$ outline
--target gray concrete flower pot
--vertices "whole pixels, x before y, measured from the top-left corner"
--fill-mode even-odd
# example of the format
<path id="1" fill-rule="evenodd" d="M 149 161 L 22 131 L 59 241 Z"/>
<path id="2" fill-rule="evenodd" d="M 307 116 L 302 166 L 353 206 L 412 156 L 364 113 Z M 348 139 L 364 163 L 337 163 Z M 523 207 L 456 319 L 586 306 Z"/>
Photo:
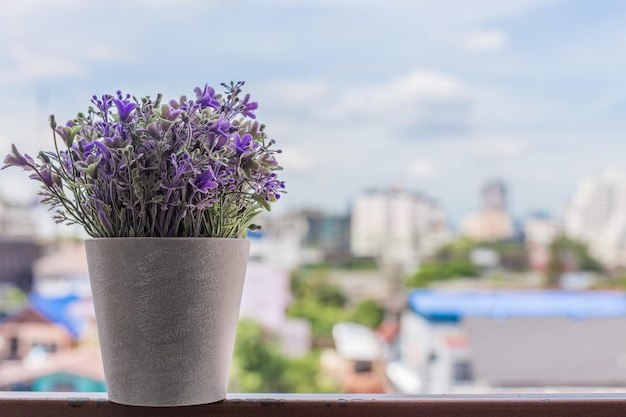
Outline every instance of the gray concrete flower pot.
<path id="1" fill-rule="evenodd" d="M 108 394 L 110 401 L 128 405 L 153 406 L 179 406 L 216 402 L 225 399 L 229 377 L 243 285 L 249 250 L 249 241 L 241 239 L 203 238 L 98 238 L 85 240 L 85 244 Z"/>

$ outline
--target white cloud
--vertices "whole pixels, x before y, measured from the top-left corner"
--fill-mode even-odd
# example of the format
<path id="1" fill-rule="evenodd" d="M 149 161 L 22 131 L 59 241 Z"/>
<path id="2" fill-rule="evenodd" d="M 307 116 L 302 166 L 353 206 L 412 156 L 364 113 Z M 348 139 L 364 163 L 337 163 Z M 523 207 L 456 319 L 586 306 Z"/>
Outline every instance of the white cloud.
<path id="1" fill-rule="evenodd" d="M 283 168 L 295 171 L 308 171 L 316 165 L 314 158 L 308 153 L 294 147 L 281 147 L 282 153 L 276 157 Z"/>
<path id="2" fill-rule="evenodd" d="M 480 138 L 472 142 L 473 152 L 476 156 L 483 157 L 514 158 L 519 156 L 527 150 L 528 146 L 527 142 L 521 139 L 507 138 Z"/>
<path id="3" fill-rule="evenodd" d="M 465 87 L 461 81 L 453 77 L 444 74 L 440 72 L 425 70 L 415 70 L 405 75 L 392 80 L 388 87 L 382 87 L 389 91 L 388 101 L 394 102 L 398 99 L 406 101 L 416 99 L 433 99 L 444 100 L 459 97 L 465 93 Z"/>
<path id="4" fill-rule="evenodd" d="M 116 62 L 130 60 L 132 55 L 128 50 L 134 46 L 126 43 L 122 48 L 117 40 L 119 33 L 107 33 L 90 26 L 85 18 L 77 18 L 82 14 L 100 13 L 99 8 L 109 6 L 106 4 L 89 3 L 78 0 L 52 0 L 43 2 L 38 0 L 25 0 L 17 2 L 4 2 L 0 8 L 0 55 L 4 58 L 0 64 L 0 83 L 25 83 L 43 81 L 52 79 L 85 77 L 90 71 L 91 65 L 106 62 Z"/>
<path id="5" fill-rule="evenodd" d="M 105 62 L 126 61 L 131 59 L 131 54 L 127 51 L 123 49 L 114 47 L 110 45 L 102 44 L 98 44 L 89 47 L 86 52 L 87 57 L 91 60 L 97 62 Z"/>
<path id="6" fill-rule="evenodd" d="M 373 146 L 389 141 L 439 137 L 443 135 L 465 133 L 469 126 L 470 91 L 463 81 L 440 72 L 425 70 L 416 70 L 405 74 L 388 78 L 377 83 L 366 83 L 342 85 L 332 88 L 328 81 L 317 79 L 303 79 L 275 80 L 261 87 L 254 96 L 262 105 L 263 117 L 267 120 L 271 136 L 277 138 L 296 138 L 301 144 L 305 135 L 315 142 L 328 141 L 330 128 L 335 132 L 347 132 L 339 136 L 342 142 L 359 140 L 360 145 L 365 144 Z M 335 152 L 337 144 L 332 143 Z"/>
<path id="7" fill-rule="evenodd" d="M 409 73 L 390 79 L 378 84 L 352 86 L 341 91 L 336 91 L 334 96 L 329 94 L 324 105 L 316 106 L 313 110 L 318 118 L 344 123 L 351 121 L 359 123 L 382 123 L 399 129 L 423 126 L 464 125 L 467 118 L 467 103 L 469 99 L 464 83 L 460 80 L 439 72 L 424 70 L 416 70 Z"/>
<path id="8" fill-rule="evenodd" d="M 424 23 L 434 26 L 453 25 L 462 25 L 469 26 L 505 18 L 522 16 L 531 12 L 552 6 L 566 0 L 476 0 L 470 1 L 448 0 L 423 0 L 418 2 L 412 2 L 416 11 L 429 18 Z M 388 0 L 387 4 L 392 3 L 401 10 L 405 10 L 407 2 L 403 0 Z"/>
<path id="9" fill-rule="evenodd" d="M 283 79 L 279 80 L 273 80 L 261 89 L 261 94 L 268 97 L 272 96 L 272 101 L 276 101 L 279 105 L 290 108 L 297 107 L 307 107 L 317 105 L 329 97 L 331 90 L 330 86 L 327 81 L 316 79 Z"/>
<path id="10" fill-rule="evenodd" d="M 319 107 L 317 115 L 329 118 L 343 118 L 353 115 L 388 115 L 400 113 L 402 107 L 417 101 L 440 101 L 455 100 L 467 96 L 467 89 L 461 80 L 436 71 L 424 70 L 415 70 L 406 74 L 389 79 L 377 84 L 359 84 L 333 90 L 327 81 L 316 79 L 292 79 L 271 81 L 261 89 L 261 95 L 272 96 L 272 101 L 287 110 L 297 107 Z"/>
<path id="11" fill-rule="evenodd" d="M 482 30 L 466 34 L 458 41 L 462 47 L 468 51 L 473 52 L 496 51 L 504 48 L 507 44 L 507 36 L 503 31 L 497 30 Z"/>
<path id="12" fill-rule="evenodd" d="M 410 162 L 409 167 L 409 173 L 415 177 L 422 179 L 425 178 L 430 178 L 435 177 L 438 173 L 438 171 L 432 162 L 425 160 L 421 159 L 417 159 Z"/>
<path id="13" fill-rule="evenodd" d="M 0 69 L 0 80 L 4 83 L 8 83 L 23 82 L 53 77 L 80 77 L 85 75 L 87 71 L 86 67 L 82 64 L 66 56 L 60 56 L 54 53 L 37 51 L 21 46 L 16 46 L 8 53 L 13 61 L 13 65 L 9 68 Z"/>
<path id="14" fill-rule="evenodd" d="M 7 63 L 0 66 L 0 84 L 31 82 L 55 78 L 77 78 L 84 77 L 89 73 L 91 65 L 96 63 L 128 61 L 132 59 L 131 54 L 123 49 L 104 44 L 85 46 L 85 53 L 78 55 L 73 53 L 66 48 L 62 39 L 57 42 L 61 47 L 53 48 L 47 48 L 44 43 L 24 44 L 15 44 L 3 51 Z M 0 53 L 4 47 L 0 45 Z"/>
<path id="15" fill-rule="evenodd" d="M 402 114 L 405 107 L 411 103 L 435 100 L 442 101 L 459 98 L 464 92 L 463 83 L 452 77 L 433 71 L 416 70 L 379 85 L 359 86 L 345 92 L 339 100 L 339 115 L 355 113 L 376 114 L 380 115 L 385 114 L 386 116 Z"/>
<path id="16" fill-rule="evenodd" d="M 78 5 L 82 2 L 79 0 L 48 0 L 44 1 L 38 0 L 22 0 L 18 1 L 2 2 L 2 15 L 6 18 L 10 18 L 26 14 L 38 13 L 45 9 L 59 10 L 57 8 L 73 7 Z"/>
<path id="17" fill-rule="evenodd" d="M 80 0 L 49 0 L 45 1 L 37 0 L 21 0 L 19 1 L 3 1 L 0 6 L 0 52 L 8 46 L 27 39 L 34 39 L 41 43 L 47 42 L 51 37 L 55 37 L 55 30 L 48 30 L 54 23 L 58 27 L 60 22 L 64 22 L 67 17 L 67 9 L 78 9 L 87 3 Z M 72 25 L 65 25 L 63 29 L 70 31 Z"/>

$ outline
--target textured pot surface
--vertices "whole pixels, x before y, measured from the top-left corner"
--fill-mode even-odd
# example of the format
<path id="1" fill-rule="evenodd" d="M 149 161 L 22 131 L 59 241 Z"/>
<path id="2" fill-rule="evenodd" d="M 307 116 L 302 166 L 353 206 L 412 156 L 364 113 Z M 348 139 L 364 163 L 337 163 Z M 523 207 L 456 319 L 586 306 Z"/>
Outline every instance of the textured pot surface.
<path id="1" fill-rule="evenodd" d="M 108 393 L 110 401 L 131 405 L 156 406 L 178 406 L 216 402 L 225 398 L 228 382 L 243 285 L 249 250 L 249 241 L 241 239 L 199 238 L 103 238 L 86 240 L 85 244 Z"/>

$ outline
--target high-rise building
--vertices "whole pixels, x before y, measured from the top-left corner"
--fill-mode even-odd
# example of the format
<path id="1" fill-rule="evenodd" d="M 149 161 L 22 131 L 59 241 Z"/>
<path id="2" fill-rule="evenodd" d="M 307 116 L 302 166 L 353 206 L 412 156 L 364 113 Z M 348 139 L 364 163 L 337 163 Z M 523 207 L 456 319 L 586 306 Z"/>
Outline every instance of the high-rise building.
<path id="1" fill-rule="evenodd" d="M 306 246 L 319 248 L 329 257 L 341 256 L 349 253 L 350 247 L 349 241 L 350 239 L 350 220 L 348 215 L 337 215 L 329 214 L 314 210 L 305 210 L 299 213 L 305 220 L 307 225 L 303 243 Z"/>
<path id="2" fill-rule="evenodd" d="M 481 194 L 481 208 L 476 212 L 469 215 L 464 221 L 461 228 L 462 234 L 476 241 L 493 241 L 507 239 L 512 237 L 514 233 L 514 229 L 512 220 L 507 210 L 507 191 L 505 185 L 499 181 L 492 181 L 487 183 L 482 187 Z"/>
<path id="3" fill-rule="evenodd" d="M 608 171 L 598 177 L 588 177 L 581 181 L 574 196 L 564 212 L 563 219 L 563 230 L 569 236 L 587 243 L 590 252 L 608 267 L 626 266 L 626 178 L 622 173 L 614 171 Z"/>
<path id="4" fill-rule="evenodd" d="M 409 266 L 417 262 L 421 257 L 426 256 L 433 252 L 436 248 L 449 239 L 450 233 L 445 214 L 441 208 L 431 198 L 419 193 L 409 192 L 399 189 L 389 189 L 385 190 L 370 190 L 360 194 L 353 203 L 351 219 L 351 251 L 354 256 L 373 257 L 383 261 L 398 263 Z"/>
<path id="5" fill-rule="evenodd" d="M 482 196 L 482 210 L 490 211 L 488 210 L 507 212 L 507 194 L 505 185 L 499 181 L 490 181 L 483 186 L 481 194 Z"/>

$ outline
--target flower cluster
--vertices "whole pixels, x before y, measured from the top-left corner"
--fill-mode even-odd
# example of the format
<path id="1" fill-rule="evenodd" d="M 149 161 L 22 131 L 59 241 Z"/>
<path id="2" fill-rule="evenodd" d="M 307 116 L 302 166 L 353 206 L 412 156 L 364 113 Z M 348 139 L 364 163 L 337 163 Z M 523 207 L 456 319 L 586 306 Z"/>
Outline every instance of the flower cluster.
<path id="1" fill-rule="evenodd" d="M 254 112 L 258 106 L 247 94 L 240 98 L 243 82 L 223 84 L 225 94 L 218 94 L 209 86 L 195 89 L 195 99 L 182 98 L 164 103 L 160 94 L 154 101 L 148 97 L 139 99 L 120 93 L 92 98 L 93 106 L 62 126 L 57 126 L 54 116 L 50 117 L 55 150 L 38 153 L 37 159 L 21 154 L 14 145 L 2 168 L 17 166 L 31 172 L 30 177 L 40 182 L 42 202 L 49 206 L 57 223 L 80 224 L 91 237 L 243 237 L 252 226 L 253 218 L 272 204 L 284 190 L 284 183 L 278 179 L 276 172 L 281 169 L 274 156 L 281 151 L 270 149 L 275 142 L 268 139 L 263 126 L 257 121 Z M 58 137 L 66 145 L 60 151 Z"/>

